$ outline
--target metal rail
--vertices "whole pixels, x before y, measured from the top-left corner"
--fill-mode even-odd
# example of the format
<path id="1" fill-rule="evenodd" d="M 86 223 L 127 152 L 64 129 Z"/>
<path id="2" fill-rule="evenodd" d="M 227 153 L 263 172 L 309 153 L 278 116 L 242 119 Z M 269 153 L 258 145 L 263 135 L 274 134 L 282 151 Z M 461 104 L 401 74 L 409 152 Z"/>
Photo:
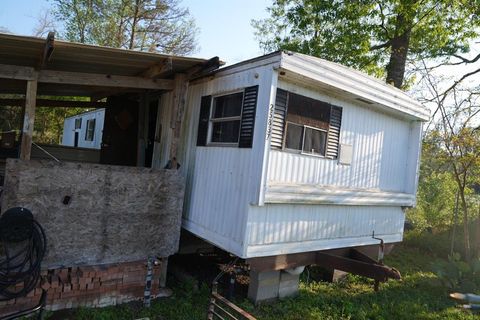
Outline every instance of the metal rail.
<path id="1" fill-rule="evenodd" d="M 212 294 L 210 300 L 210 304 L 208 310 L 207 319 L 210 320 L 256 320 L 256 318 L 227 299 L 220 295 L 217 291 L 217 285 L 218 284 L 214 283 L 212 289 Z"/>

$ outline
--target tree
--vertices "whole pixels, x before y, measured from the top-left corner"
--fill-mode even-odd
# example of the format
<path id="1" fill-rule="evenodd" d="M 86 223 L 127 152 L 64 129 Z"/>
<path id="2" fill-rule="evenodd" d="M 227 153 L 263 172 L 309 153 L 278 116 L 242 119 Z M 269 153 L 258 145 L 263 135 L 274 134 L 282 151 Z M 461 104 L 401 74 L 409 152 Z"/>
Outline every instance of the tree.
<path id="1" fill-rule="evenodd" d="M 55 6 L 55 16 L 66 25 L 63 37 L 70 41 L 114 47 L 147 51 L 157 51 L 170 54 L 189 54 L 195 51 L 197 47 L 196 38 L 198 31 L 188 9 L 179 7 L 178 0 L 54 0 Z"/>
<path id="2" fill-rule="evenodd" d="M 33 36 L 38 37 L 45 37 L 47 36 L 49 32 L 55 32 L 57 28 L 56 27 L 54 19 L 49 10 L 43 10 L 37 17 L 37 21 L 32 32 Z"/>
<path id="3" fill-rule="evenodd" d="M 274 0 L 272 6 L 267 9 L 270 14 L 269 18 L 262 20 L 253 20 L 252 24 L 256 29 L 256 35 L 262 48 L 267 51 L 283 49 L 296 51 L 320 57 L 362 70 L 377 76 L 386 76 L 386 82 L 400 88 L 404 83 L 404 78 L 407 61 L 442 57 L 468 52 L 470 40 L 478 37 L 480 0 L 366 0 L 358 1 L 336 0 Z"/>
<path id="4" fill-rule="evenodd" d="M 475 85 L 471 88 L 461 86 L 464 76 L 457 80 L 445 90 L 441 89 L 443 81 L 439 80 L 434 74 L 434 68 L 426 67 L 425 61 L 420 84 L 423 84 L 423 92 L 425 96 L 422 100 L 426 103 L 433 105 L 435 110 L 434 114 L 439 114 L 438 120 L 433 117 L 432 122 L 434 127 L 429 134 L 430 140 L 435 147 L 435 162 L 442 163 L 451 174 L 457 186 L 459 203 L 463 218 L 464 243 L 465 257 L 468 262 L 472 256 L 472 251 L 469 226 L 470 220 L 468 197 L 472 187 L 479 182 L 478 174 L 480 166 L 480 128 L 478 124 L 480 112 L 480 93 Z"/>

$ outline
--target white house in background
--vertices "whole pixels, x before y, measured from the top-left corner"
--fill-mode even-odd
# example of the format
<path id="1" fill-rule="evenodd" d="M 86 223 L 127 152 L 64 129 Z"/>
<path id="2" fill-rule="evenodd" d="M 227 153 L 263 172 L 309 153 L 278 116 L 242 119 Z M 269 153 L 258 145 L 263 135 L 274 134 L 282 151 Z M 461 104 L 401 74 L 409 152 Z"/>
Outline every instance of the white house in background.
<path id="1" fill-rule="evenodd" d="M 102 136 L 105 116 L 105 109 L 97 109 L 74 116 L 69 117 L 64 120 L 64 124 L 62 141 L 62 145 L 75 147 L 95 149 L 101 149 Z"/>
<path id="2" fill-rule="evenodd" d="M 380 244 L 371 234 L 389 243 L 402 241 L 405 212 L 405 208 L 415 206 L 423 122 L 429 119 L 429 111 L 405 93 L 381 81 L 341 65 L 298 53 L 277 52 L 220 69 L 212 75 L 190 82 L 187 95 L 184 135 L 179 159 L 187 184 L 183 223 L 185 229 L 219 247 L 247 260 L 262 257 L 287 257 L 292 254 Z M 171 98 L 161 99 L 159 116 L 163 133 L 154 153 L 161 159 L 168 159 L 169 123 L 171 117 L 165 105 Z"/>

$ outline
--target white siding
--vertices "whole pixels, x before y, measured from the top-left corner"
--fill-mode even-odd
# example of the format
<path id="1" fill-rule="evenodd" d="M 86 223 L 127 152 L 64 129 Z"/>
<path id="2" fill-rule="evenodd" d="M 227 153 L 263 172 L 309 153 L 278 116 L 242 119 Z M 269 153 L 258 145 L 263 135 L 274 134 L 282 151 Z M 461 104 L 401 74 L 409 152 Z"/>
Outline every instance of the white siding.
<path id="1" fill-rule="evenodd" d="M 217 74 L 213 80 L 190 85 L 188 90 L 186 116 L 185 122 L 188 127 L 182 128 L 184 149 L 179 150 L 179 160 L 182 165 L 181 169 L 186 177 L 187 183 L 183 220 L 183 227 L 206 240 L 239 256 L 243 256 L 246 223 L 249 203 L 258 203 L 261 185 L 265 146 L 265 137 L 268 109 L 272 96 L 272 86 L 275 79 L 275 74 L 271 65 L 249 68 L 243 65 L 240 72 L 226 71 L 225 75 Z M 252 148 L 223 147 L 213 146 L 197 147 L 196 143 L 201 96 L 213 95 L 231 92 L 255 85 L 259 85 L 253 144 Z"/>
<path id="2" fill-rule="evenodd" d="M 250 257 L 312 251 L 371 244 L 378 244 L 378 240 L 372 239 L 372 233 L 388 242 L 402 241 L 404 214 L 401 208 L 397 207 L 367 206 L 311 205 L 268 204 L 264 206 L 250 206 L 246 240 L 248 245 L 245 257 Z"/>
<path id="3" fill-rule="evenodd" d="M 63 134 L 62 141 L 62 145 L 67 146 L 74 146 L 75 131 L 79 131 L 78 147 L 82 148 L 101 149 L 102 138 L 103 132 L 105 113 L 105 109 L 99 109 L 92 111 L 88 112 L 72 117 L 65 119 L 64 124 Z M 86 141 L 85 138 L 87 125 L 87 121 L 95 118 L 95 129 L 94 134 L 93 141 Z M 79 119 L 82 118 L 81 129 L 75 129 L 75 119 Z"/>
<path id="4" fill-rule="evenodd" d="M 353 145 L 353 160 L 351 165 L 339 165 L 337 160 L 333 160 L 311 156 L 272 150 L 270 156 L 268 171 L 268 183 L 307 184 L 359 189 L 376 189 L 384 191 L 406 192 L 406 171 L 411 127 L 409 121 L 402 120 L 339 100 L 305 89 L 282 83 L 282 87 L 313 98 L 329 102 L 343 108 L 340 138 L 341 143 Z"/>

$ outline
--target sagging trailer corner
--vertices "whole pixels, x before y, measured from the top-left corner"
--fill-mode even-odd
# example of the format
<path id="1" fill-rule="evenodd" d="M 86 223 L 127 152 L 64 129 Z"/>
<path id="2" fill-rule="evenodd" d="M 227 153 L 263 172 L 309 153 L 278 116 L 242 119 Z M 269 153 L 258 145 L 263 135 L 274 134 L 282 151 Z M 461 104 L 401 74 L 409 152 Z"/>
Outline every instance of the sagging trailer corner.
<path id="1" fill-rule="evenodd" d="M 37 94 L 90 96 L 92 100 L 107 97 L 104 136 L 98 157 L 88 157 L 103 164 L 177 168 L 178 180 L 186 188 L 181 207 L 183 228 L 198 237 L 251 263 L 256 283 L 262 283 L 266 267 L 253 268 L 261 259 L 268 259 L 274 288 L 268 288 L 269 295 L 258 285 L 253 286 L 249 296 L 257 301 L 273 298 L 296 289 L 282 287 L 286 283 L 298 283 L 298 276 L 291 270 L 319 261 L 307 258 L 313 253 L 334 250 L 341 257 L 351 248 L 370 253 L 377 251 L 379 241 L 372 238 L 372 232 L 388 245 L 402 240 L 405 207 L 414 206 L 417 184 L 422 122 L 428 120 L 428 111 L 404 93 L 364 74 L 327 61 L 295 53 L 277 52 L 214 71 L 218 65 L 212 60 L 181 58 L 58 42 L 44 70 L 35 71 L 26 58 L 15 57 L 6 50 L 0 51 L 0 81 L 9 93 L 25 93 L 25 81 L 30 84 L 25 100 L 26 110 L 35 108 L 32 80 L 37 82 Z M 23 48 L 27 45 L 43 50 L 44 40 L 3 35 L 9 48 Z M 72 53 L 68 71 L 64 61 L 75 46 L 100 56 L 96 61 L 89 60 L 87 55 Z M 26 125 L 22 136 L 23 150 L 28 147 L 33 127 Z M 130 129 L 121 129 L 128 121 Z M 283 266 L 279 261 L 290 261 Z M 56 154 L 67 154 L 61 150 Z"/>

